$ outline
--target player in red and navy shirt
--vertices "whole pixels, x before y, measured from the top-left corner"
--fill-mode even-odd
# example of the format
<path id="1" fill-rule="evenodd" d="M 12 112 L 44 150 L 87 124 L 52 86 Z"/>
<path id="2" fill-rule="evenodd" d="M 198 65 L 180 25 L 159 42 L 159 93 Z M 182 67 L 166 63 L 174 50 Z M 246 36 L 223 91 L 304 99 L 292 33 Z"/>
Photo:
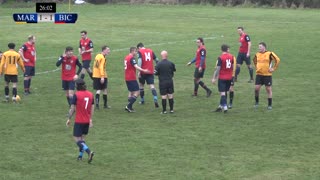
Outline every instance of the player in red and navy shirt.
<path id="1" fill-rule="evenodd" d="M 128 96 L 128 102 L 129 102 L 125 108 L 126 111 L 130 112 L 134 112 L 133 108 L 132 107 L 134 103 L 139 95 L 139 86 L 136 77 L 136 69 L 142 72 L 144 72 L 146 73 L 151 72 L 146 69 L 143 69 L 137 65 L 137 63 L 135 59 L 135 56 L 137 52 L 137 48 L 135 47 L 131 47 L 130 49 L 130 53 L 125 57 L 124 62 L 124 67 L 125 79 L 129 93 Z"/>
<path id="2" fill-rule="evenodd" d="M 201 81 L 201 78 L 203 78 L 206 66 L 206 47 L 205 47 L 203 38 L 199 37 L 196 41 L 198 48 L 196 52 L 196 57 L 191 61 L 187 63 L 188 66 L 192 64 L 193 63 L 195 63 L 194 82 L 194 92 L 192 96 L 196 96 L 198 95 L 198 91 L 199 85 L 204 89 L 205 89 L 207 93 L 207 97 L 210 97 L 212 92 L 204 83 L 205 82 Z"/>
<path id="3" fill-rule="evenodd" d="M 76 113 L 75 118 L 75 120 L 73 132 L 74 139 L 76 143 L 79 148 L 79 153 L 78 160 L 82 160 L 83 152 L 86 151 L 89 157 L 88 159 L 88 163 L 91 163 L 94 155 L 94 152 L 90 150 L 86 143 L 84 138 L 88 134 L 89 130 L 90 129 L 88 128 L 93 126 L 92 120 L 94 109 L 94 97 L 92 93 L 90 91 L 86 90 L 86 86 L 84 80 L 79 78 L 76 82 L 77 91 L 74 95 L 72 99 L 72 104 L 69 111 L 68 119 L 66 123 L 67 126 L 71 125 L 70 124 L 71 119 L 74 113 Z"/>
<path id="4" fill-rule="evenodd" d="M 138 43 L 137 47 L 138 49 L 138 65 L 143 69 L 147 69 L 151 72 L 147 73 L 141 72 L 139 75 L 139 81 L 140 95 L 141 99 L 140 104 L 144 104 L 144 85 L 146 81 L 148 85 L 149 85 L 152 92 L 154 103 L 156 108 L 159 108 L 157 94 L 154 84 L 154 73 L 153 75 L 154 69 L 154 60 L 157 64 L 158 60 L 155 54 L 152 49 L 144 47 L 143 43 Z"/>
<path id="5" fill-rule="evenodd" d="M 62 87 L 64 91 L 65 89 L 67 101 L 70 107 L 71 103 L 71 101 L 73 97 L 74 93 L 75 85 L 75 80 L 81 71 L 82 67 L 81 63 L 79 61 L 77 56 L 73 55 L 73 48 L 71 47 L 66 47 L 65 52 L 65 54 L 59 57 L 58 62 L 57 60 L 56 65 L 58 68 L 61 64 L 62 66 L 61 75 L 62 83 Z M 78 66 L 78 70 L 76 73 L 76 66 Z"/>
<path id="6" fill-rule="evenodd" d="M 25 70 L 26 70 L 24 74 L 24 93 L 25 95 L 29 95 L 30 93 L 31 80 L 32 76 L 35 76 L 35 70 L 36 58 L 36 54 L 35 43 L 36 39 L 34 35 L 29 35 L 28 37 L 28 41 L 20 48 L 19 53 L 22 58 L 24 62 Z"/>
<path id="7" fill-rule="evenodd" d="M 249 71 L 250 78 L 249 83 L 253 82 L 253 69 L 251 65 L 250 57 L 251 45 L 251 41 L 249 35 L 246 34 L 243 27 L 238 27 L 237 30 L 239 34 L 240 35 L 239 40 L 240 45 L 238 54 L 237 59 L 237 64 L 235 76 L 235 81 L 237 81 L 237 78 L 240 72 L 240 68 L 243 63 L 243 61 L 245 61 Z"/>
<path id="8" fill-rule="evenodd" d="M 92 57 L 93 47 L 93 43 L 90 38 L 87 37 L 87 31 L 81 31 L 81 38 L 79 44 L 79 54 L 81 55 L 83 68 L 81 72 L 81 79 L 85 79 L 84 78 L 86 71 L 89 75 L 91 79 L 92 77 L 92 71 L 90 67 L 90 65 Z"/>
<path id="9" fill-rule="evenodd" d="M 228 109 L 227 105 L 226 92 L 229 91 L 230 86 L 232 81 L 235 64 L 235 57 L 231 54 L 229 52 L 229 46 L 225 44 L 221 46 L 222 53 L 218 58 L 217 66 L 214 72 L 213 78 L 212 79 L 212 83 L 215 84 L 217 78 L 219 75 L 218 85 L 218 89 L 220 93 L 221 98 L 220 99 L 220 104 L 216 111 L 217 112 L 221 112 L 222 110 L 226 113 Z"/>

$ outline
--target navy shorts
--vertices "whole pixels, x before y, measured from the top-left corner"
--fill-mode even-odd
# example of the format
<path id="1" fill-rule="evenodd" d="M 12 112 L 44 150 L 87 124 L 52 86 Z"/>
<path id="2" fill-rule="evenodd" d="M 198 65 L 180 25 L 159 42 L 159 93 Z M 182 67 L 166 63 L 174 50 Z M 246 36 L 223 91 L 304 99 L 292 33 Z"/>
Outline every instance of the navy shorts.
<path id="1" fill-rule="evenodd" d="M 10 83 L 10 82 L 14 83 L 18 82 L 18 76 L 16 75 L 5 75 L 5 77 L 4 77 L 6 82 Z"/>
<path id="2" fill-rule="evenodd" d="M 231 81 L 233 80 L 223 80 L 219 79 L 218 82 L 218 88 L 219 92 L 224 92 L 229 91 L 231 85 Z"/>
<path id="3" fill-rule="evenodd" d="M 250 65 L 251 64 L 250 57 L 251 56 L 247 57 L 246 54 L 247 53 L 240 53 L 239 51 L 236 61 L 238 62 L 236 63 L 242 65 L 244 60 L 246 63 L 246 65 Z"/>
<path id="4" fill-rule="evenodd" d="M 148 85 L 153 84 L 154 84 L 154 75 L 152 74 L 140 74 L 139 81 L 139 83 L 144 84 L 145 84 L 145 81 Z"/>
<path id="5" fill-rule="evenodd" d="M 266 76 L 260 75 L 256 75 L 255 85 L 259 85 L 272 86 L 272 76 Z"/>
<path id="6" fill-rule="evenodd" d="M 199 68 L 195 68 L 194 77 L 195 78 L 199 79 L 197 78 L 203 78 L 205 70 L 206 69 L 202 69 L 201 73 L 200 71 L 199 73 Z"/>
<path id="7" fill-rule="evenodd" d="M 82 63 L 82 67 L 85 69 L 91 68 L 90 67 L 91 60 L 83 60 Z"/>
<path id="8" fill-rule="evenodd" d="M 87 135 L 89 131 L 89 123 L 85 124 L 79 123 L 74 123 L 73 134 L 73 136 L 77 137 L 81 137 L 83 135 Z"/>
<path id="9" fill-rule="evenodd" d="M 169 94 L 173 94 L 174 92 L 174 86 L 173 81 L 163 81 L 159 83 L 160 95 L 163 96 Z"/>
<path id="10" fill-rule="evenodd" d="M 100 80 L 102 79 L 100 78 L 93 78 L 93 88 L 96 90 L 103 90 L 107 88 L 108 80 L 107 78 L 104 78 L 105 80 L 103 84 L 101 84 Z"/>
<path id="11" fill-rule="evenodd" d="M 75 81 L 68 81 L 62 80 L 62 86 L 63 90 L 74 90 L 75 88 Z"/>
<path id="12" fill-rule="evenodd" d="M 139 91 L 139 85 L 137 81 L 135 80 L 131 80 L 133 81 L 126 81 L 127 86 L 128 90 L 128 91 L 132 92 L 137 91 Z"/>
<path id="13" fill-rule="evenodd" d="M 25 66 L 25 70 L 24 77 L 35 76 L 35 67 L 33 66 Z"/>

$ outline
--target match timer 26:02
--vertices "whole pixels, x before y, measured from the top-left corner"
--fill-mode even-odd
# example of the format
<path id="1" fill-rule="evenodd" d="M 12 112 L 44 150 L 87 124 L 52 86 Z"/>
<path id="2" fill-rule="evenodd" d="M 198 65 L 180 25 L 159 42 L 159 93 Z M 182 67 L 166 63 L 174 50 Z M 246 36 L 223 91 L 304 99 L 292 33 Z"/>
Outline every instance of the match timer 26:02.
<path id="1" fill-rule="evenodd" d="M 56 11 L 56 3 L 51 3 L 53 2 L 48 3 L 45 2 L 41 3 L 36 3 L 36 12 L 39 13 L 55 13 Z"/>

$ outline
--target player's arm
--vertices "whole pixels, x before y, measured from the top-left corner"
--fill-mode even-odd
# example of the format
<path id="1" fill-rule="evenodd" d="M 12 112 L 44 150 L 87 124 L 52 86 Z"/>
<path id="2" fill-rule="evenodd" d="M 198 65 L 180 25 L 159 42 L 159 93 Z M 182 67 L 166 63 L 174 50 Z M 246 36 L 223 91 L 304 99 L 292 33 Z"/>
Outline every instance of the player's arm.
<path id="1" fill-rule="evenodd" d="M 21 58 L 22 57 L 18 57 L 17 63 L 18 62 L 20 67 L 23 72 L 25 72 L 25 69 L 24 64 Z"/>
<path id="2" fill-rule="evenodd" d="M 156 75 L 160 75 L 159 71 L 160 67 L 159 69 L 159 65 L 158 63 L 154 69 L 154 74 Z"/>
<path id="3" fill-rule="evenodd" d="M 79 75 L 82 69 L 82 65 L 77 57 L 76 62 L 77 67 L 78 65 L 78 70 L 76 74 Z"/>
<path id="4" fill-rule="evenodd" d="M 56 66 L 58 67 L 62 64 L 63 58 L 63 56 L 61 55 L 56 63 Z"/>
<path id="5" fill-rule="evenodd" d="M 4 66 L 6 57 L 3 55 L 2 56 L 0 64 L 0 75 L 2 75 L 2 71 Z"/>
<path id="6" fill-rule="evenodd" d="M 235 76 L 236 68 L 236 59 L 233 55 L 233 76 Z"/>
<path id="7" fill-rule="evenodd" d="M 202 68 L 203 68 L 204 62 L 205 64 L 206 50 L 205 49 L 201 49 L 200 54 L 200 65 L 199 69 Z"/>
<path id="8" fill-rule="evenodd" d="M 93 43 L 90 39 L 89 45 L 90 49 L 83 51 L 86 52 L 93 52 Z"/>
<path id="9" fill-rule="evenodd" d="M 148 73 L 150 71 L 147 69 L 143 69 L 139 66 L 138 65 L 136 62 L 136 61 L 133 57 L 130 61 L 131 65 L 133 65 L 137 70 Z"/>
<path id="10" fill-rule="evenodd" d="M 82 52 L 81 41 L 79 41 L 79 49 L 78 47 L 79 54 L 83 54 L 80 52 Z"/>
<path id="11" fill-rule="evenodd" d="M 196 57 L 194 57 L 191 61 L 187 63 L 188 66 L 196 62 Z"/>
<path id="12" fill-rule="evenodd" d="M 270 57 L 271 60 L 275 62 L 274 63 L 272 67 L 270 69 L 271 72 L 275 71 L 278 67 L 280 62 L 280 59 L 275 53 L 271 52 Z"/>
<path id="13" fill-rule="evenodd" d="M 101 78 L 105 78 L 106 72 L 104 70 L 104 64 L 106 64 L 102 62 L 106 60 L 102 59 L 104 58 L 100 56 L 100 59 L 98 60 L 99 62 L 99 69 L 101 77 Z"/>
<path id="14" fill-rule="evenodd" d="M 212 81 L 212 82 L 214 85 L 216 81 L 220 72 L 222 62 L 221 61 L 220 56 L 217 61 L 215 70 L 213 74 Z"/>
<path id="15" fill-rule="evenodd" d="M 253 59 L 253 63 L 256 69 L 257 63 L 257 55 L 255 55 Z"/>
<path id="16" fill-rule="evenodd" d="M 76 95 L 74 94 L 72 99 L 71 101 L 71 105 L 69 110 L 68 117 L 66 124 L 66 125 L 68 128 L 71 122 L 71 119 L 73 115 L 75 112 L 75 107 L 77 99 Z"/>
<path id="17" fill-rule="evenodd" d="M 24 62 L 28 62 L 29 60 L 28 58 L 27 60 L 24 56 L 24 51 L 28 50 L 27 49 L 26 45 L 21 45 L 23 46 L 19 49 L 19 53 L 21 57 Z"/>
<path id="18" fill-rule="evenodd" d="M 140 68 L 142 65 L 142 56 L 140 52 L 141 51 L 138 51 L 137 56 L 138 56 L 138 60 L 137 63 Z"/>
<path id="19" fill-rule="evenodd" d="M 159 60 L 153 51 L 153 59 L 156 63 L 156 65 L 159 61 Z"/>
<path id="20" fill-rule="evenodd" d="M 94 112 L 94 106 L 95 108 L 94 103 L 94 98 L 92 94 L 92 104 L 91 108 L 90 121 L 89 126 L 92 127 L 93 127 L 93 123 L 92 119 Z"/>
<path id="21" fill-rule="evenodd" d="M 250 38 L 247 34 L 245 37 L 245 39 L 248 44 L 247 58 L 248 56 L 249 58 L 251 51 L 251 44 L 252 46 Z"/>

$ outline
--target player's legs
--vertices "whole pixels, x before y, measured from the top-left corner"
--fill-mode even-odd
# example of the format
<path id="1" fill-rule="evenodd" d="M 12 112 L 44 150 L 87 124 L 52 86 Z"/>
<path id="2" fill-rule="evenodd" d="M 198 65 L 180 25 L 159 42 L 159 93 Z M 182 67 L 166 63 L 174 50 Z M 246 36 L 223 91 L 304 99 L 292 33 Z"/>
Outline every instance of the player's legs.
<path id="1" fill-rule="evenodd" d="M 86 71 L 88 73 L 91 79 L 93 78 L 92 75 L 92 71 L 90 67 L 91 60 L 83 60 L 82 63 L 82 67 L 83 67 L 80 73 L 80 78 L 83 79 L 84 79 Z"/>
<path id="2" fill-rule="evenodd" d="M 169 91 L 168 97 L 169 101 L 170 113 L 173 113 L 174 111 L 174 98 L 172 90 L 171 93 L 169 88 L 168 93 Z"/>
<path id="3" fill-rule="evenodd" d="M 235 77 L 234 81 L 237 82 L 238 75 L 240 74 L 240 68 L 243 63 L 243 59 L 245 55 L 242 53 L 238 53 L 236 61 L 237 63 Z"/>
<path id="4" fill-rule="evenodd" d="M 197 94 L 198 88 L 197 90 L 196 88 L 200 87 L 198 86 L 200 85 L 205 91 L 206 89 L 207 95 L 205 96 L 210 97 L 212 93 L 212 92 L 205 84 L 205 83 L 200 79 L 204 77 L 205 69 L 201 69 L 203 70 L 200 72 L 199 72 L 198 68 L 196 68 L 194 77 L 196 78 L 194 79 L 198 79 L 194 82 L 198 84 L 195 85 L 195 94 L 193 95 Z"/>
<path id="5" fill-rule="evenodd" d="M 268 97 L 268 109 L 271 110 L 272 108 L 272 86 L 266 86 L 266 89 Z"/>
<path id="6" fill-rule="evenodd" d="M 94 154 L 89 148 L 85 142 L 84 139 L 85 135 L 87 135 L 89 131 L 89 124 L 81 124 L 75 123 L 74 126 L 73 136 L 76 143 L 79 148 L 79 153 L 78 160 L 82 160 L 83 152 L 87 152 L 88 156 L 89 156 L 88 163 L 90 163 Z"/>
<path id="7" fill-rule="evenodd" d="M 25 95 L 29 95 L 30 93 L 30 89 L 32 76 L 36 75 L 35 74 L 35 68 L 31 66 L 25 66 L 24 81 L 24 93 Z"/>
<path id="8" fill-rule="evenodd" d="M 9 100 L 9 85 L 10 81 L 8 75 L 5 75 L 5 86 L 4 90 L 5 92 L 5 101 L 8 102 Z"/>
<path id="9" fill-rule="evenodd" d="M 12 88 L 12 98 L 13 102 L 16 102 L 17 90 L 18 76 L 17 75 L 13 75 L 11 76 Z"/>
<path id="10" fill-rule="evenodd" d="M 264 79 L 264 85 L 265 83 L 266 90 L 268 97 L 268 110 L 271 110 L 272 108 L 272 76 L 265 76 Z"/>
<path id="11" fill-rule="evenodd" d="M 261 84 L 257 84 L 259 85 L 255 85 L 255 106 L 257 107 L 259 103 L 259 93 L 261 88 Z"/>
<path id="12" fill-rule="evenodd" d="M 248 82 L 248 83 L 252 83 L 253 81 L 253 70 L 252 66 L 250 62 L 250 57 L 248 57 L 249 62 L 247 62 L 247 67 L 249 71 L 250 78 Z"/>
<path id="13" fill-rule="evenodd" d="M 134 112 L 133 107 L 133 105 L 140 93 L 139 89 L 139 85 L 137 81 L 133 80 L 134 81 L 126 81 L 129 92 L 130 92 L 129 95 L 130 96 L 128 100 L 129 102 L 125 108 L 126 111 L 130 112 Z"/>
<path id="14" fill-rule="evenodd" d="M 231 85 L 229 89 L 229 101 L 228 108 L 231 109 L 232 107 L 234 95 L 234 85 Z"/>
<path id="15" fill-rule="evenodd" d="M 167 100 L 167 94 L 163 94 L 165 95 L 161 95 L 162 103 L 161 101 L 162 106 L 162 110 L 161 114 L 167 114 L 166 110 Z"/>
<path id="16" fill-rule="evenodd" d="M 139 79 L 138 77 L 139 83 L 140 98 L 141 98 L 139 103 L 142 104 L 144 104 L 145 100 L 144 102 L 144 88 L 145 80 L 143 76 L 144 75 L 140 75 Z"/>
<path id="17" fill-rule="evenodd" d="M 149 86 L 152 92 L 154 102 L 155 106 L 155 108 L 158 108 L 159 107 L 158 102 L 157 92 L 155 88 L 154 84 L 149 84 Z"/>

